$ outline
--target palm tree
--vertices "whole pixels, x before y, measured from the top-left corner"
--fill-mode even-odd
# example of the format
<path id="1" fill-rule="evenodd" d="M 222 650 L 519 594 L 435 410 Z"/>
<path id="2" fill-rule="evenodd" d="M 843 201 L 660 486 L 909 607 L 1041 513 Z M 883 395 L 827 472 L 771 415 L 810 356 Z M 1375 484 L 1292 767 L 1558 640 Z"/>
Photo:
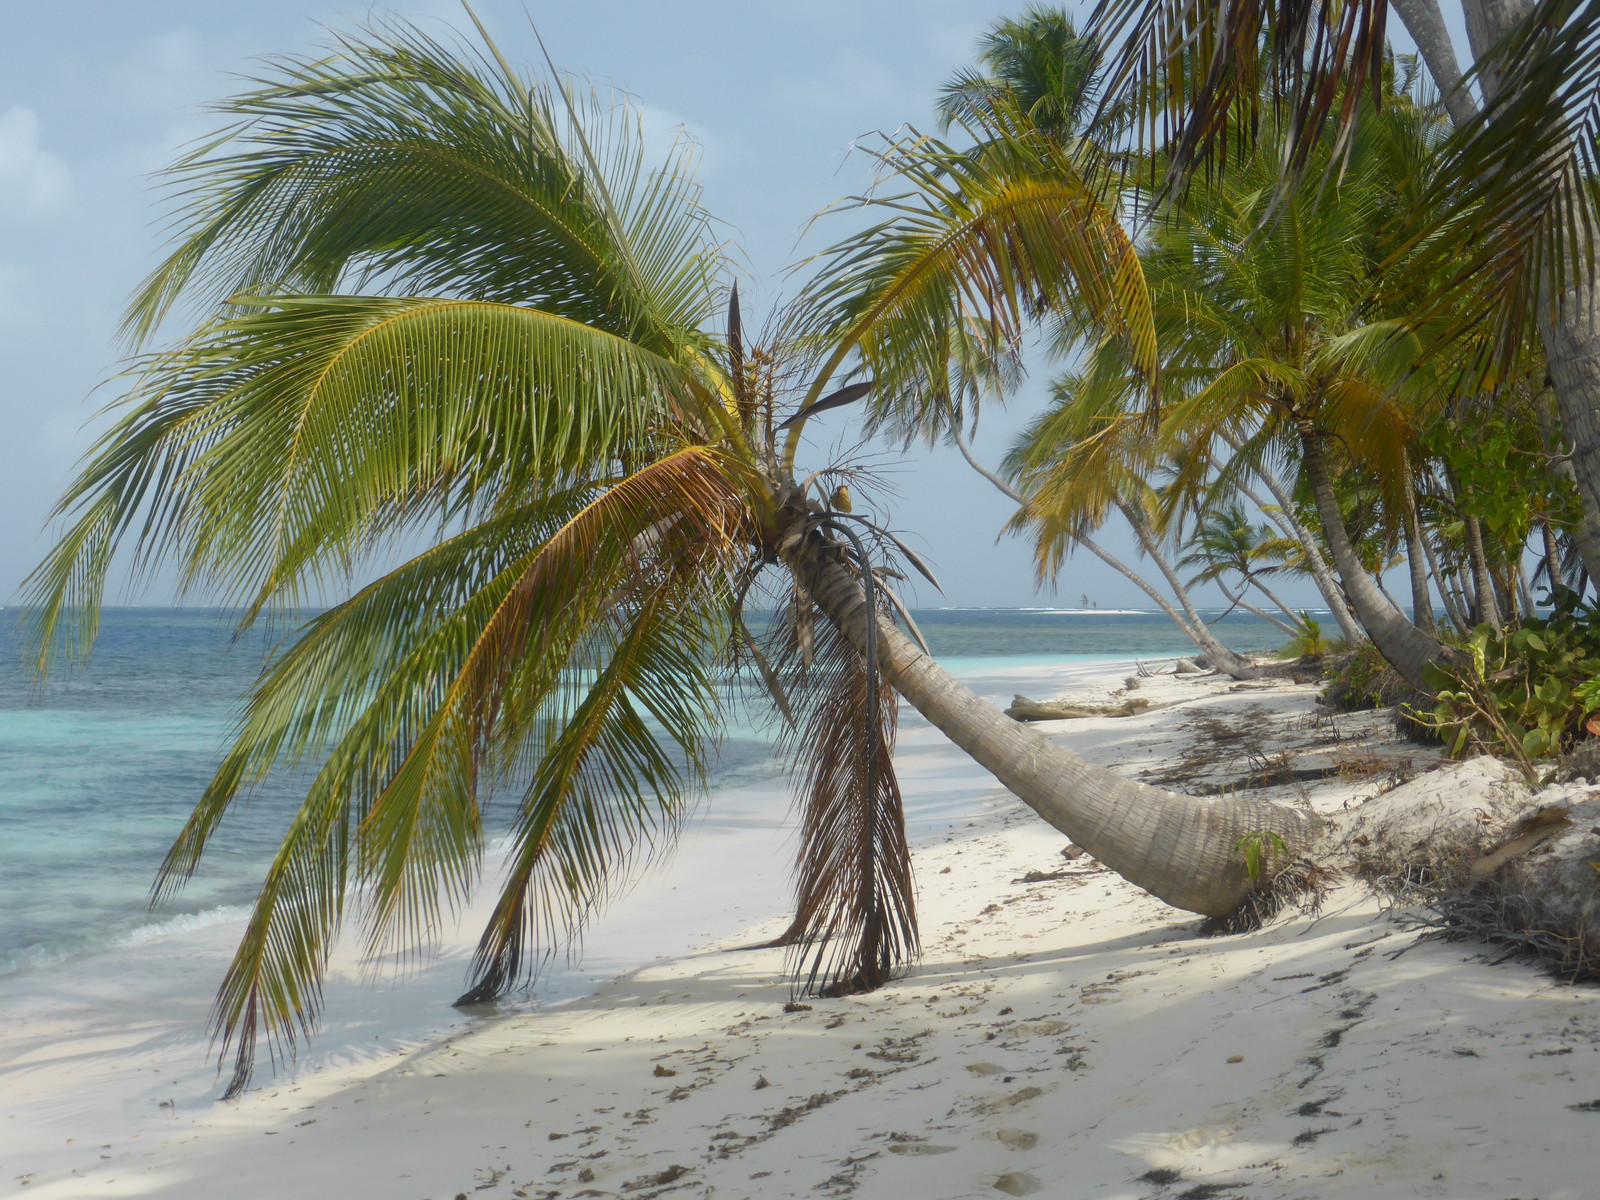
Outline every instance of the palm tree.
<path id="1" fill-rule="evenodd" d="M 220 106 L 230 129 L 175 165 L 178 245 L 133 300 L 127 324 L 142 339 L 182 300 L 210 313 L 177 344 L 137 358 L 123 408 L 57 506 L 65 531 L 26 585 L 41 670 L 88 654 L 109 562 L 125 546 L 137 568 L 174 564 L 184 585 L 244 608 L 244 626 L 325 590 L 350 590 L 264 666 L 225 758 L 160 870 L 158 897 L 183 885 L 230 810 L 275 770 L 303 769 L 311 782 L 272 862 L 215 1005 L 215 1029 L 234 1064 L 230 1095 L 247 1085 L 261 1039 L 287 1050 L 318 1016 L 322 969 L 347 911 L 359 912 L 370 943 L 413 942 L 479 881 L 489 792 L 511 793 L 511 847 L 464 1001 L 510 989 L 582 922 L 629 867 L 669 841 L 715 750 L 729 665 L 752 665 L 793 727 L 804 814 L 796 919 L 787 937 L 812 987 L 840 992 L 876 987 L 916 951 L 916 929 L 899 792 L 889 755 L 896 691 L 1088 852 L 1174 905 L 1213 915 L 1234 911 L 1254 888 L 1237 845 L 1264 830 L 1304 847 L 1316 825 L 1302 810 L 1251 800 L 1202 801 L 1131 783 L 1080 761 L 977 699 L 896 628 L 877 567 L 890 540 L 868 517 L 822 498 L 839 464 L 806 473 L 797 465 L 805 423 L 872 390 L 902 410 L 931 402 L 951 377 L 952 330 L 972 318 L 1004 349 L 1045 312 L 1092 311 L 1144 362 L 1152 345 L 1134 249 L 1063 157 L 1046 145 L 1004 145 L 974 156 L 922 138 L 885 148 L 890 172 L 906 186 L 884 223 L 840 245 L 772 339 L 750 337 L 680 149 L 657 171 L 647 168 L 629 111 L 566 82 L 525 77 L 492 44 L 455 49 L 395 23 L 339 37 L 328 60 L 279 59 L 255 89 Z M 744 624 L 745 599 L 763 586 L 787 616 L 764 641 Z"/>
<path id="2" fill-rule="evenodd" d="M 1404 616 L 1376 586 L 1341 511 L 1333 470 L 1361 470 L 1384 489 L 1387 512 L 1406 508 L 1416 439 L 1414 404 L 1401 391 L 1428 393 L 1431 373 L 1411 371 L 1416 337 L 1396 339 L 1396 323 L 1375 308 L 1371 292 L 1375 249 L 1386 235 L 1383 217 L 1402 179 L 1393 172 L 1395 138 L 1427 138 L 1427 125 L 1395 95 L 1382 116 L 1358 127 L 1340 179 L 1325 199 L 1308 193 L 1275 194 L 1279 149 L 1268 135 L 1250 159 L 1235 162 L 1207 195 L 1194 194 L 1153 231 L 1141 255 L 1151 290 L 1162 357 L 1160 428 L 1144 413 L 1117 343 L 1097 344 L 1086 369 L 1062 380 L 1058 406 L 1027 431 L 1011 462 L 1030 502 L 1015 524 L 1036 534 L 1042 555 L 1054 555 L 1102 512 L 1118 478 L 1147 475 L 1163 459 L 1180 467 L 1166 494 L 1170 511 L 1208 491 L 1232 490 L 1240 476 L 1272 460 L 1297 462 L 1344 590 L 1374 643 L 1406 678 L 1420 685 L 1423 667 L 1446 658 L 1450 651 Z M 1326 166 L 1329 155 L 1322 149 L 1313 166 Z"/>
<path id="3" fill-rule="evenodd" d="M 1541 343 L 1561 420 L 1560 437 L 1547 451 L 1564 456 L 1583 504 L 1570 535 L 1591 579 L 1600 580 L 1600 290 L 1594 274 L 1597 216 L 1589 184 L 1600 171 L 1600 125 L 1584 118 L 1600 85 L 1600 6 L 1561 0 L 1462 0 L 1474 62 L 1463 76 L 1437 0 L 1394 0 L 1391 8 L 1402 18 L 1442 94 L 1456 130 L 1418 213 L 1425 218 L 1417 236 L 1428 248 L 1411 264 L 1418 277 L 1433 277 L 1424 312 L 1448 317 L 1455 333 L 1479 327 L 1491 330 L 1494 363 L 1504 374 L 1532 335 Z M 1299 186 L 1318 142 L 1327 137 L 1344 146 L 1359 117 L 1361 94 L 1381 99 L 1389 0 L 1361 0 L 1335 5 L 1293 0 L 1234 5 L 1213 0 L 1100 0 L 1086 32 L 1120 51 L 1107 73 L 1105 104 L 1112 113 L 1143 103 L 1142 137 L 1168 137 L 1173 185 L 1204 164 L 1225 172 L 1227 158 L 1253 138 L 1263 104 L 1283 114 L 1289 128 L 1280 189 Z"/>
<path id="4" fill-rule="evenodd" d="M 1079 36 L 1069 15 L 1059 8 L 1032 5 L 1021 18 L 995 21 L 978 43 L 978 67 L 961 69 L 941 90 L 937 106 L 946 132 L 955 126 L 974 136 L 980 148 L 1019 139 L 1041 139 L 1068 156 L 1079 170 L 1098 175 L 1109 159 L 1103 147 L 1085 143 L 1082 137 L 1099 84 L 1101 49 L 1093 40 Z M 1145 513 L 1142 498 L 1120 497 L 1115 505 L 1133 530 L 1141 555 L 1158 569 L 1171 596 L 1095 540 L 1087 528 L 1080 530 L 1075 541 L 1142 590 L 1194 644 L 1211 665 L 1239 679 L 1257 677 L 1259 668 L 1221 642 L 1200 616 Z M 877 418 L 907 437 L 942 434 L 956 445 L 972 468 L 1020 506 L 1026 498 L 973 456 L 962 427 L 964 415 L 975 424 L 982 388 L 957 388 L 943 412 L 918 410 L 908 418 L 878 405 Z M 958 411 L 957 398 L 970 402 L 970 412 Z M 999 392 L 1007 379 L 990 381 Z"/>
<path id="5" fill-rule="evenodd" d="M 980 126 L 994 121 L 1005 109 L 1016 109 L 1030 126 L 1063 145 L 1079 135 L 1092 111 L 1099 80 L 1102 51 L 1096 40 L 1079 35 L 1070 16 L 1064 10 L 1033 4 L 1020 19 L 996 20 L 978 42 L 978 68 L 964 68 L 942 87 L 936 104 L 946 125 Z"/>
<path id="6" fill-rule="evenodd" d="M 1214 582 L 1233 606 L 1242 607 L 1293 637 L 1300 632 L 1297 615 L 1267 586 L 1266 576 L 1285 570 L 1285 563 L 1298 549 L 1274 534 L 1265 524 L 1253 525 L 1237 501 L 1200 513 L 1194 531 L 1186 543 L 1189 548 L 1177 565 L 1200 568 L 1190 583 Z M 1284 617 L 1277 617 L 1249 603 L 1242 593 L 1251 588 L 1258 590 Z M 1242 585 L 1237 595 L 1227 582 L 1230 575 L 1237 575 Z"/>

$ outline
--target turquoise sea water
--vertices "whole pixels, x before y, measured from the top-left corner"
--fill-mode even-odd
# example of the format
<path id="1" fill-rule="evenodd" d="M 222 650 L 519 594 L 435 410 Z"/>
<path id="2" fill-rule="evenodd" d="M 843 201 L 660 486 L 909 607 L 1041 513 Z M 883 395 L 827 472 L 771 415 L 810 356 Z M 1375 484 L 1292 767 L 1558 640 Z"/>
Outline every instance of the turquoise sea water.
<path id="1" fill-rule="evenodd" d="M 176 902 L 153 913 L 146 905 L 149 884 L 164 852 L 211 775 L 244 695 L 272 641 L 287 634 L 285 628 L 235 641 L 227 615 L 205 610 L 120 609 L 107 612 L 90 670 L 39 687 L 28 681 L 9 625 L 0 648 L 0 948 L 0 977 L 238 916 L 300 795 L 294 780 L 274 780 L 224 828 L 195 879 Z M 942 609 L 915 615 L 936 656 L 983 691 L 1009 695 L 1009 679 L 1039 666 L 1162 657 L 1193 652 L 1188 642 L 1160 615 L 1039 609 Z M 779 772 L 758 721 L 737 725 L 724 746 L 714 785 L 727 790 L 774 777 Z M 1229 617 L 1216 629 L 1236 649 L 1270 648 L 1283 640 L 1276 630 L 1253 618 Z M 703 819 L 714 822 L 721 818 L 714 802 Z"/>

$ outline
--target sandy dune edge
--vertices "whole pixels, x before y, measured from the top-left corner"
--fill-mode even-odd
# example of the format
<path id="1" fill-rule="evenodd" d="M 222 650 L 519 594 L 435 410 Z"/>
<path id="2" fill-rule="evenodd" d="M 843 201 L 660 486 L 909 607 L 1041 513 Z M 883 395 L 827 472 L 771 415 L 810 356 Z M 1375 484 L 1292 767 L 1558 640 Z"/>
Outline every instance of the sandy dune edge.
<path id="1" fill-rule="evenodd" d="M 1083 859 L 1064 861 L 1062 840 L 1001 790 L 972 795 L 972 818 L 918 849 L 925 956 L 916 974 L 872 996 L 818 1001 L 792 1012 L 781 952 L 714 949 L 632 972 L 558 1011 L 494 1018 L 372 1073 L 329 1070 L 178 1118 L 63 1174 L 0 1182 L 26 1196 L 286 1197 L 451 1200 L 455 1197 L 968 1197 L 1245 1198 L 1400 1197 L 1573 1200 L 1600 1194 L 1592 1138 L 1600 1129 L 1600 1010 L 1594 991 L 1560 986 L 1516 964 L 1490 965 L 1471 947 L 1420 940 L 1354 886 L 1334 892 L 1317 918 L 1296 914 L 1249 935 L 1200 939 L 1194 922 Z M 1224 680 L 1147 680 L 1140 693 L 1164 706 L 1137 718 L 1058 723 L 1051 733 L 1097 759 L 1137 772 L 1241 775 L 1280 732 L 1317 744 L 1302 759 L 1352 767 L 1345 775 L 1301 786 L 1323 811 L 1355 806 L 1381 788 L 1386 754 L 1408 755 L 1372 740 L 1373 722 L 1319 717 L 1308 685 L 1231 688 Z M 1256 732 L 1255 742 L 1206 765 L 1195 752 L 1196 717 Z M 736 940 L 776 930 L 776 919 Z"/>

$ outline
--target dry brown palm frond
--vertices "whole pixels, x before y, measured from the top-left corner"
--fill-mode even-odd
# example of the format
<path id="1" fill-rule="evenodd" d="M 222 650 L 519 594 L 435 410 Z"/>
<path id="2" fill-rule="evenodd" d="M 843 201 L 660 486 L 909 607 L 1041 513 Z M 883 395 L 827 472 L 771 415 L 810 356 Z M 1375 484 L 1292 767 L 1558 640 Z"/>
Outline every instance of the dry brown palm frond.
<path id="1" fill-rule="evenodd" d="M 770 654 L 785 678 L 797 719 L 780 740 L 780 751 L 794 760 L 801 817 L 795 917 L 775 944 L 790 945 L 805 992 L 828 995 L 850 994 L 879 987 L 918 952 L 914 895 L 902 800 L 892 760 L 896 722 L 896 693 L 873 671 L 870 683 L 863 657 L 830 622 L 812 622 L 815 642 L 808 661 L 793 624 L 775 630 Z M 869 688 L 877 689 L 875 707 Z"/>
<path id="2" fill-rule="evenodd" d="M 1222 170 L 1230 153 L 1252 146 L 1267 109 L 1283 113 L 1289 127 L 1284 156 L 1285 178 L 1297 178 L 1332 116 L 1335 138 L 1346 140 L 1364 93 L 1380 96 L 1384 67 L 1387 0 L 1352 0 L 1336 5 L 1313 0 L 1279 0 L 1273 3 L 1226 3 L 1221 0 L 1100 0 L 1084 33 L 1119 47 L 1107 72 L 1100 111 L 1136 111 L 1135 136 L 1143 146 L 1167 148 L 1170 182 L 1181 181 L 1197 168 Z"/>

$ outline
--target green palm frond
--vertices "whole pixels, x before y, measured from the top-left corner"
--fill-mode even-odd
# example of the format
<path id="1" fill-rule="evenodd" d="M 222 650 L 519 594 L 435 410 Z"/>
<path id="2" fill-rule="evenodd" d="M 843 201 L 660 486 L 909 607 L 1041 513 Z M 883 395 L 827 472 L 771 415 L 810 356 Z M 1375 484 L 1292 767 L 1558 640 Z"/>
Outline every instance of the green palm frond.
<path id="1" fill-rule="evenodd" d="M 215 1024 L 225 1052 L 235 1049 L 234 1091 L 246 1082 L 263 1032 L 276 1055 L 316 1018 L 318 983 L 352 883 L 360 882 L 371 942 L 417 943 L 436 923 L 442 898 L 462 899 L 475 879 L 483 846 L 479 794 L 484 782 L 545 779 L 573 754 L 573 723 L 585 729 L 561 785 L 536 791 L 547 807 L 578 803 L 578 816 L 554 815 L 553 844 L 566 867 L 508 879 L 533 894 L 502 897 L 501 906 L 560 906 L 549 890 L 559 884 L 582 912 L 614 881 L 618 857 L 574 850 L 583 827 L 615 850 L 641 833 L 642 797 L 659 795 L 669 826 L 689 783 L 655 745 L 639 714 L 648 712 L 694 768 L 714 738 L 718 708 L 706 698 L 709 661 L 727 634 L 709 615 L 749 537 L 737 497 L 712 455 L 693 447 L 652 464 L 573 511 L 578 494 L 524 516 L 520 539 L 502 523 L 461 537 L 417 559 L 326 615 L 262 678 L 230 755 L 167 859 L 163 888 L 189 872 L 230 804 L 269 770 L 332 746 L 267 876 L 243 943 L 219 994 Z M 505 934 L 517 957 L 526 931 Z M 670 693 L 673 672 L 684 676 L 686 693 Z M 574 714 L 574 688 L 591 693 Z M 591 735 L 605 744 L 589 759 Z M 471 577 L 493 573 L 472 591 Z M 454 585 L 434 581 L 447 570 Z"/>
<path id="2" fill-rule="evenodd" d="M 39 639 L 48 651 L 73 635 L 50 624 L 68 610 L 86 620 L 99 603 L 94 570 L 131 531 L 135 561 L 152 565 L 177 554 L 184 583 L 250 606 L 297 601 L 308 584 L 338 582 L 375 540 L 422 522 L 443 524 L 542 489 L 560 490 L 576 479 L 611 473 L 645 450 L 676 411 L 708 412 L 701 385 L 685 368 L 612 334 L 529 307 L 456 300 L 324 296 L 286 299 L 224 318 L 178 349 L 156 357 L 127 402 L 131 411 L 109 430 L 56 512 L 76 520 L 68 537 L 24 585 L 44 622 Z"/>
<path id="3" fill-rule="evenodd" d="M 449 47 L 397 22 L 366 36 L 338 35 L 327 59 L 276 58 L 262 87 L 218 106 L 232 125 L 222 137 L 200 145 L 167 173 L 180 245 L 139 291 L 128 313 L 128 331 L 139 340 L 149 336 L 181 293 L 206 305 L 242 294 L 323 293 L 380 283 L 385 291 L 531 304 L 669 354 L 705 323 L 712 310 L 716 253 L 682 145 L 665 165 L 646 170 L 635 111 L 603 96 L 515 75 L 496 56 L 465 46 Z M 589 149 L 597 146 L 605 183 L 589 169 Z"/>
<path id="4" fill-rule="evenodd" d="M 1143 476 L 1151 461 L 1144 421 L 1125 417 L 1104 425 L 1087 437 L 1054 443 L 1051 452 L 1039 454 L 1039 465 L 1016 476 L 1028 501 L 1009 519 L 1007 530 L 1032 533 L 1036 544 L 1036 564 L 1040 580 L 1052 579 L 1079 538 L 1095 532 L 1118 504 L 1144 489 Z M 1043 448 L 1052 436 L 1044 424 L 1023 434 L 1038 439 L 1035 444 Z"/>
<path id="5" fill-rule="evenodd" d="M 507 779 L 526 761 L 528 742 L 561 716 L 574 678 L 612 673 L 611 660 L 620 655 L 623 685 L 629 658 L 614 642 L 619 623 L 650 644 L 661 636 L 652 626 L 672 620 L 685 628 L 709 620 L 706 596 L 729 593 L 728 581 L 745 564 L 751 533 L 743 501 L 713 457 L 700 448 L 690 448 L 651 464 L 592 501 L 542 545 L 486 623 L 439 707 L 361 823 L 362 873 L 368 884 L 374 935 L 413 943 L 435 920 L 441 868 L 432 848 L 414 839 L 429 836 L 429 807 L 438 796 L 447 807 L 456 802 L 457 783 L 482 764 Z M 700 723 L 667 722 L 669 735 L 684 733 L 684 751 L 696 762 L 717 719 L 713 705 Z M 703 598 L 700 609 L 681 614 L 685 589 Z M 541 771 L 561 756 L 546 745 Z M 637 788 L 623 773 L 611 787 Z M 670 656 L 659 646 L 645 667 Z M 646 780 L 660 773 L 641 767 Z M 583 883 L 598 889 L 601 877 Z"/>
<path id="6" fill-rule="evenodd" d="M 1031 124 L 1060 141 L 1077 134 L 1094 101 L 1101 50 L 1096 40 L 1079 36 L 1072 20 L 1063 10 L 1032 4 L 1019 19 L 1002 19 L 992 24 L 978 42 L 978 69 L 964 69 L 940 90 L 937 105 L 947 130 L 955 122 L 969 125 L 993 118 L 1004 105 L 1016 104 Z"/>
<path id="7" fill-rule="evenodd" d="M 387 746 L 410 742 L 402 730 L 425 723 L 440 697 L 437 688 L 412 689 L 413 678 L 443 681 L 458 673 L 477 637 L 544 544 L 586 505 L 593 489 L 584 487 L 538 499 L 521 509 L 490 519 L 429 549 L 311 621 L 263 673 L 236 728 L 229 753 L 166 857 L 154 891 L 157 901 L 169 897 L 191 875 L 212 835 L 234 802 L 247 797 L 276 770 L 298 770 L 336 745 L 351 762 L 368 756 L 384 770 Z"/>
<path id="8" fill-rule="evenodd" d="M 629 866 L 669 844 L 703 775 L 705 752 L 714 744 L 719 723 L 719 694 L 712 664 L 727 653 L 728 629 L 707 620 L 707 608 L 680 579 L 675 587 L 659 589 L 630 618 L 590 641 L 587 688 L 571 687 L 562 711 L 547 718 L 541 758 L 522 800 L 499 898 L 474 955 L 471 984 L 457 1003 L 481 1003 L 503 993 L 535 969 L 540 958 L 573 941 L 606 896 L 627 880 Z M 663 748 L 662 735 L 682 753 L 677 759 Z"/>
<path id="9" fill-rule="evenodd" d="M 1024 336 L 1043 320 L 1076 321 L 1084 313 L 1129 343 L 1133 361 L 1153 380 L 1157 363 L 1148 299 L 1137 253 L 1113 212 L 1098 201 L 1063 148 L 1039 136 L 998 139 L 965 153 L 935 139 L 914 136 L 890 142 L 878 153 L 886 178 L 882 192 L 860 202 L 896 214 L 822 254 L 822 268 L 800 299 L 802 341 L 825 349 L 806 400 L 813 400 L 852 355 L 873 378 L 872 408 L 876 422 L 903 437 L 917 436 L 913 414 L 927 415 L 926 394 L 946 378 L 953 343 L 989 346 L 999 371 Z M 981 331 L 981 339 L 958 333 L 970 327 Z"/>
<path id="10" fill-rule="evenodd" d="M 1305 429 L 1338 440 L 1395 502 L 1411 484 L 1420 414 L 1460 384 L 1459 357 L 1429 352 L 1431 340 L 1445 335 L 1444 327 L 1387 315 L 1375 288 L 1376 266 L 1406 234 L 1387 207 L 1438 137 L 1432 122 L 1419 118 L 1402 96 L 1358 128 L 1349 142 L 1349 157 L 1325 195 L 1278 195 L 1276 185 L 1288 120 L 1264 119 L 1258 151 L 1239 157 L 1213 189 L 1173 198 L 1166 222 L 1154 227 L 1140 249 L 1160 354 L 1158 427 L 1142 427 L 1137 400 L 1138 376 L 1118 339 L 1084 337 L 1084 367 L 1057 382 L 1053 405 L 1017 442 L 1006 466 L 1029 500 L 1008 526 L 1033 537 L 1041 577 L 1051 577 L 1078 539 L 1092 532 L 1119 501 L 1144 499 L 1156 530 L 1177 536 L 1185 513 L 1228 501 L 1256 462 L 1298 460 L 1297 440 Z M 1149 494 L 1146 481 L 1159 468 L 1171 475 L 1159 494 Z M 1314 167 L 1332 173 L 1332 151 L 1315 149 Z"/>

